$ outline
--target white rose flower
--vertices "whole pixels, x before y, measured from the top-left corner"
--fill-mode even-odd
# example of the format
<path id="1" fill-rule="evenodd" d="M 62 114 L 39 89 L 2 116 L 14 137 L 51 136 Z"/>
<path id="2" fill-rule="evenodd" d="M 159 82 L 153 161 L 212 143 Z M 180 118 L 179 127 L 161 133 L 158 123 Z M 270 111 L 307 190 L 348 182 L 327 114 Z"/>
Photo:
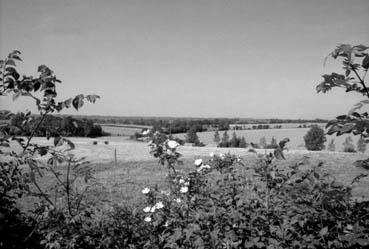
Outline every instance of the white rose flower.
<path id="1" fill-rule="evenodd" d="M 186 186 L 182 187 L 180 189 L 181 194 L 182 193 L 187 193 L 188 191 L 188 187 Z"/>
<path id="2" fill-rule="evenodd" d="M 152 208 L 151 206 L 150 212 L 153 213 L 154 213 L 156 209 L 155 204 Z"/>
<path id="3" fill-rule="evenodd" d="M 225 158 L 225 155 L 221 153 L 220 155 L 219 155 L 222 160 L 226 159 Z"/>
<path id="4" fill-rule="evenodd" d="M 199 172 L 204 169 L 208 169 L 212 168 L 208 165 L 202 165 L 196 170 Z"/>
<path id="5" fill-rule="evenodd" d="M 170 191 L 161 191 L 161 194 L 168 196 L 170 195 Z"/>
<path id="6" fill-rule="evenodd" d="M 194 163 L 196 166 L 200 166 L 202 163 L 202 159 L 196 159 Z"/>
<path id="7" fill-rule="evenodd" d="M 144 131 L 143 130 L 142 135 L 144 135 L 145 136 L 149 134 L 150 132 L 150 130 L 148 129 Z"/>
<path id="8" fill-rule="evenodd" d="M 151 222 L 152 218 L 151 220 L 151 217 L 145 217 L 144 221 L 147 222 Z"/>
<path id="9" fill-rule="evenodd" d="M 214 157 L 214 152 L 212 152 L 208 155 L 210 155 L 210 157 Z"/>
<path id="10" fill-rule="evenodd" d="M 185 186 L 189 186 L 190 183 L 189 182 L 185 182 L 184 184 Z"/>
<path id="11" fill-rule="evenodd" d="M 150 189 L 146 187 L 146 189 L 145 187 L 142 191 L 143 194 L 148 194 L 150 191 Z"/>
<path id="12" fill-rule="evenodd" d="M 157 203 L 156 203 L 154 207 L 157 209 L 160 209 L 164 207 L 164 204 L 160 201 Z"/>
<path id="13" fill-rule="evenodd" d="M 146 213 L 150 212 L 151 208 L 151 207 L 148 206 L 146 207 L 142 210 Z"/>
<path id="14" fill-rule="evenodd" d="M 174 202 L 181 203 L 181 199 L 179 198 L 177 198 L 173 200 L 176 201 Z"/>
<path id="15" fill-rule="evenodd" d="M 185 181 L 182 179 L 180 179 L 179 182 L 181 184 L 183 184 Z"/>
<path id="16" fill-rule="evenodd" d="M 170 140 L 170 142 L 169 140 L 167 144 L 169 148 L 174 149 L 178 147 L 179 145 L 176 141 L 172 140 Z"/>

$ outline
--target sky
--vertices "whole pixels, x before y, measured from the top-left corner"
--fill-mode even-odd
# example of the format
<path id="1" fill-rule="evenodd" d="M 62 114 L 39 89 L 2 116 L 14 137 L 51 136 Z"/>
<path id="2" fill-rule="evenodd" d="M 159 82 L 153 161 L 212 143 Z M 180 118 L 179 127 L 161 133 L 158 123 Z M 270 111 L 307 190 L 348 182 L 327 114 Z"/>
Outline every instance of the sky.
<path id="1" fill-rule="evenodd" d="M 345 93 L 340 89 L 324 94 L 316 94 L 315 86 L 322 81 L 321 74 L 342 70 L 339 61 L 330 60 L 323 66 L 324 57 L 340 43 L 361 44 L 369 45 L 369 0 L 312 0 L 308 1 L 298 0 L 246 0 L 242 1 L 190 0 L 123 1 L 101 0 L 56 1 L 50 0 L 0 0 L 0 57 L 4 59 L 10 51 L 17 49 L 22 52 L 23 62 L 19 64 L 20 74 L 37 75 L 37 66 L 44 64 L 52 68 L 62 83 L 59 87 L 58 99 L 62 100 L 80 93 L 93 93 L 102 96 L 95 105 L 87 105 L 79 111 L 67 110 L 62 114 L 133 116 L 216 117 L 269 118 L 331 118 L 348 111 L 362 96 Z M 13 111 L 35 110 L 31 99 L 19 98 L 14 102 L 8 97 L 0 97 L 0 109 L 9 109 Z"/>

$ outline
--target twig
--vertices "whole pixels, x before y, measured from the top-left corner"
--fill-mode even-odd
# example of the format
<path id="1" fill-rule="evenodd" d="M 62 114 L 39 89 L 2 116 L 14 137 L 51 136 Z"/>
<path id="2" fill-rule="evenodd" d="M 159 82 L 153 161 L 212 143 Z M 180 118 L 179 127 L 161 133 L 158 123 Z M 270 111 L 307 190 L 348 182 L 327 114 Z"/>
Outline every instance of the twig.
<path id="1" fill-rule="evenodd" d="M 29 145 L 31 141 L 31 140 L 35 134 L 36 130 L 38 130 L 39 127 L 45 118 L 47 114 L 47 112 L 46 112 L 42 115 L 41 119 L 33 130 L 31 134 L 28 138 L 27 144 L 25 145 L 23 149 L 23 153 L 25 152 Z"/>
<path id="2" fill-rule="evenodd" d="M 364 89 L 368 98 L 369 98 L 369 91 L 363 80 L 360 76 L 352 64 L 351 67 L 353 71 L 356 75 Z"/>

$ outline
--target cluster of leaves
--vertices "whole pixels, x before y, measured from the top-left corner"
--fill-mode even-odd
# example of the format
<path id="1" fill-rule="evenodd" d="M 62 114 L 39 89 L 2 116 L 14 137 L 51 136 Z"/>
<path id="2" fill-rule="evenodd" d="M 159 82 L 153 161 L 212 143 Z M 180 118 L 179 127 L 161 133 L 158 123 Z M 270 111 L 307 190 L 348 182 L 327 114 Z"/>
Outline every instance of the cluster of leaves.
<path id="1" fill-rule="evenodd" d="M 365 81 L 366 74 L 369 68 L 369 56 L 368 52 L 369 47 L 361 45 L 352 46 L 348 44 L 341 44 L 326 58 L 331 57 L 335 59 L 341 58 L 344 74 L 334 73 L 322 75 L 323 81 L 317 85 L 316 89 L 318 93 L 320 92 L 325 93 L 336 87 L 345 89 L 346 92 L 352 92 L 357 93 L 365 97 L 365 99 L 356 104 L 347 114 L 338 116 L 335 120 L 329 121 L 326 126 L 328 135 L 336 134 L 338 136 L 351 133 L 355 135 L 360 135 L 365 142 L 368 142 L 369 136 L 369 116 L 367 112 L 360 113 L 359 110 L 366 105 L 369 104 L 369 91 Z M 364 167 L 369 168 L 369 165 L 361 164 L 356 164 Z"/>
<path id="2" fill-rule="evenodd" d="M 58 134 L 54 134 L 54 146 L 42 146 L 32 143 L 33 138 L 47 117 L 51 114 L 72 106 L 77 110 L 81 108 L 85 101 L 93 103 L 100 97 L 96 95 L 78 95 L 63 101 L 57 101 L 57 84 L 62 83 L 56 77 L 51 69 L 43 65 L 38 67 L 39 76 L 35 77 L 31 76 L 20 76 L 16 68 L 16 61 L 21 61 L 20 51 L 13 51 L 4 60 L 0 60 L 0 95 L 11 96 L 15 100 L 22 96 L 30 97 L 34 100 L 39 112 L 39 116 L 36 123 L 32 123 L 34 118 L 29 111 L 18 115 L 22 120 L 16 124 L 19 128 L 28 126 L 32 128 L 26 139 L 10 133 L 9 126 L 1 126 L 0 133 L 0 201 L 1 207 L 0 211 L 1 229 L 5 236 L 1 236 L 0 246 L 6 245 L 10 248 L 25 248 L 37 243 L 42 238 L 49 238 L 52 234 L 45 230 L 42 224 L 43 217 L 38 210 L 54 210 L 65 214 L 65 219 L 71 220 L 78 216 L 79 212 L 84 206 L 83 195 L 87 188 L 77 189 L 79 179 L 87 181 L 91 179 L 92 175 L 91 170 L 82 159 L 75 159 L 71 151 L 74 147 L 74 143 Z M 31 195 L 39 198 L 39 208 L 31 215 L 20 212 L 16 205 L 17 200 L 25 195 Z M 45 173 L 55 175 L 55 185 L 46 189 L 39 182 Z M 46 247 L 54 247 L 46 242 Z M 6 115 L 12 116 L 14 114 L 8 113 Z"/>

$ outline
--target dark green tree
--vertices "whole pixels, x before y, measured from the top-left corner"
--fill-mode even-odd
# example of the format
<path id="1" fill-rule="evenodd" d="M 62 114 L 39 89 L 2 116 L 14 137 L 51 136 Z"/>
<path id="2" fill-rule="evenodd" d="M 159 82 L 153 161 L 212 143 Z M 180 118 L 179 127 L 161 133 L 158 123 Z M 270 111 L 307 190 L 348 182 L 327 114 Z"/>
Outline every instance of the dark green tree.
<path id="1" fill-rule="evenodd" d="M 214 136 L 213 141 L 217 144 L 219 144 L 220 140 L 220 135 L 218 130 L 216 130 L 214 134 Z"/>
<path id="2" fill-rule="evenodd" d="M 309 150 L 315 151 L 319 151 L 324 149 L 324 144 L 326 141 L 324 130 L 317 125 L 313 125 L 304 137 L 305 145 L 305 147 Z"/>
<path id="3" fill-rule="evenodd" d="M 243 135 L 240 141 L 239 146 L 241 148 L 246 148 L 247 147 L 247 143 L 244 136 Z"/>
<path id="4" fill-rule="evenodd" d="M 196 127 L 192 126 L 187 132 L 186 137 L 186 142 L 195 144 L 199 144 L 200 142 L 196 132 Z"/>
<path id="5" fill-rule="evenodd" d="M 239 140 L 236 134 L 236 132 L 233 132 L 231 140 L 229 142 L 230 145 L 228 146 L 231 147 L 235 148 L 239 147 Z"/>

